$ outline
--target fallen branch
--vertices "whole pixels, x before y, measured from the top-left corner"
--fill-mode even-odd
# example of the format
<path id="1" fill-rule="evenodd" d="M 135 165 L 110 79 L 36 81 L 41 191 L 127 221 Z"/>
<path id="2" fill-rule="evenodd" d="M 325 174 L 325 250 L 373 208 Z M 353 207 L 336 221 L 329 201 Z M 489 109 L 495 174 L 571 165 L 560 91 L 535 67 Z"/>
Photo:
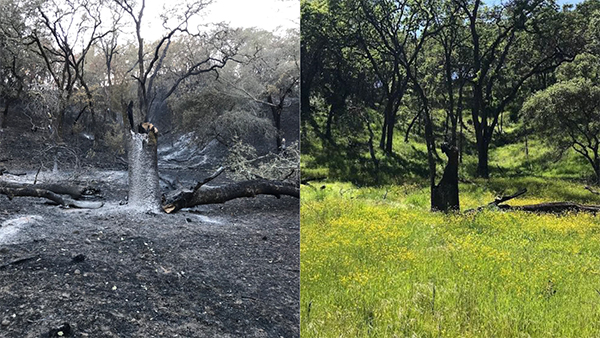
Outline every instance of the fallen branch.
<path id="1" fill-rule="evenodd" d="M 585 186 L 584 189 L 585 189 L 596 195 L 600 195 L 600 192 L 597 191 L 592 189 L 590 186 Z"/>
<path id="2" fill-rule="evenodd" d="M 206 178 L 200 182 L 199 181 L 196 185 L 192 190 L 196 191 L 197 190 L 201 188 L 204 185 L 208 183 L 216 178 L 220 175 L 225 171 L 226 167 L 222 166 L 221 166 L 210 176 Z"/>
<path id="3" fill-rule="evenodd" d="M 7 187 L 6 185 L 0 185 L 0 194 L 6 195 L 11 201 L 13 197 L 37 197 L 49 199 L 57 204 L 70 207 L 92 209 L 103 207 L 103 202 L 79 201 L 62 196 L 49 190 L 37 188 L 31 186 L 16 188 Z"/>
<path id="4" fill-rule="evenodd" d="M 286 195 L 299 198 L 299 189 L 296 185 L 288 183 L 276 181 L 257 180 L 245 181 L 217 187 L 205 187 L 201 189 L 202 185 L 198 183 L 199 188 L 192 191 L 187 191 L 181 192 L 171 198 L 163 206 L 163 210 L 167 213 L 173 213 L 183 208 L 187 208 L 199 205 L 208 204 L 223 203 L 230 200 L 243 197 L 254 197 L 261 194 L 273 195 L 279 198 L 282 195 Z"/>
<path id="5" fill-rule="evenodd" d="M 516 206 L 504 205 L 499 205 L 498 208 L 505 210 L 525 211 L 530 212 L 558 213 L 562 213 L 570 211 L 581 212 L 590 212 L 595 213 L 600 211 L 600 205 L 584 205 L 576 203 L 570 202 L 550 202 L 548 203 L 543 203 L 537 204 Z"/>
<path id="6" fill-rule="evenodd" d="M 16 176 L 23 176 L 27 174 L 23 172 L 13 172 L 9 171 L 5 168 L 0 168 L 0 176 L 4 174 L 6 174 Z"/>
<path id="7" fill-rule="evenodd" d="M 310 185 L 310 182 L 315 181 L 323 181 L 328 179 L 328 177 L 323 175 L 324 176 L 310 176 L 302 178 L 300 182 L 303 185 Z"/>
<path id="8" fill-rule="evenodd" d="M 581 212 L 590 212 L 595 213 L 600 211 L 600 205 L 585 205 L 572 202 L 551 202 L 535 204 L 514 206 L 500 203 L 502 203 L 527 193 L 527 189 L 521 189 L 515 194 L 507 196 L 497 197 L 493 202 L 475 209 L 468 210 L 465 212 L 480 211 L 485 208 L 496 207 L 502 210 L 513 211 L 540 212 L 538 213 L 562 213 L 570 211 Z"/>
<path id="9" fill-rule="evenodd" d="M 498 197 L 492 202 L 487 205 L 489 206 L 498 206 L 499 204 L 515 198 L 520 196 L 526 193 L 527 191 L 527 189 L 522 189 L 512 195 L 506 196 L 502 196 Z"/>
<path id="10" fill-rule="evenodd" d="M 0 264 L 0 269 L 2 269 L 12 265 L 16 265 L 39 257 L 39 255 L 30 255 L 32 256 L 27 256 L 19 258 L 1 265 Z"/>
<path id="11" fill-rule="evenodd" d="M 465 211 L 467 213 L 476 211 L 480 211 L 487 208 L 494 207 L 499 207 L 501 202 L 502 203 L 520 196 L 526 193 L 528 189 L 522 189 L 512 195 L 496 197 L 494 201 L 487 204 L 488 205 L 481 206 L 475 209 L 469 209 Z"/>
<path id="12" fill-rule="evenodd" d="M 85 187 L 81 186 L 58 184 L 54 183 L 32 184 L 25 184 L 9 182 L 0 182 L 0 187 L 8 188 L 13 189 L 20 189 L 27 188 L 47 190 L 52 192 L 56 194 L 68 195 L 75 199 L 79 199 L 85 196 L 89 196 L 99 194 L 100 190 L 92 187 L 86 186 Z"/>

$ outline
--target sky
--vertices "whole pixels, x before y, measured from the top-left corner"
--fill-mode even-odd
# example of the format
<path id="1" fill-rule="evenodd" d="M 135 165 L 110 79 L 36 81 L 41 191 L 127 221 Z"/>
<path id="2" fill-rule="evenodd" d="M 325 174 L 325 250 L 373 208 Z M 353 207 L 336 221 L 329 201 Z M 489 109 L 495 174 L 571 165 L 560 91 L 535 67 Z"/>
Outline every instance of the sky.
<path id="1" fill-rule="evenodd" d="M 193 24 L 227 22 L 232 27 L 240 27 L 245 28 L 256 27 L 271 31 L 283 33 L 286 29 L 299 28 L 300 22 L 300 0 L 213 0 L 213 3 L 208 6 L 198 18 L 194 19 Z M 160 22 L 159 15 L 165 5 L 169 5 L 177 2 L 177 0 L 147 0 L 146 4 L 145 19 L 146 25 L 142 28 L 145 39 L 148 38 L 155 39 L 162 35 L 162 28 Z"/>

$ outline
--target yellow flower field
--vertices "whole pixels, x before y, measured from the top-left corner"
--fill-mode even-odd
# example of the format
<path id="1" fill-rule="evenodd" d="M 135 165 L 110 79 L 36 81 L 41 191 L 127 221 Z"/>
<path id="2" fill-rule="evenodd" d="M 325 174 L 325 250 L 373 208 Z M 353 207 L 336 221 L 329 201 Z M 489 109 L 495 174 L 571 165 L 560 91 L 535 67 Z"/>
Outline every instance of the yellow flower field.
<path id="1" fill-rule="evenodd" d="M 384 188 L 356 188 L 346 183 L 327 184 L 324 190 L 303 186 L 301 207 L 301 336 L 307 337 L 600 337 L 600 219 L 590 214 L 545 215 L 494 210 L 448 215 L 428 212 L 428 190 L 409 185 Z M 477 190 L 468 186 L 461 186 L 461 200 L 463 210 L 490 202 L 494 197 L 489 190 Z M 513 204 L 546 201 L 560 199 L 552 189 L 539 189 Z M 564 188 L 555 190 L 577 193 L 578 185 L 561 181 L 556 183 Z M 591 203 L 598 203 L 597 197 L 585 195 L 585 190 L 577 201 L 589 198 Z M 491 181 L 489 185 L 500 185 L 504 183 Z"/>

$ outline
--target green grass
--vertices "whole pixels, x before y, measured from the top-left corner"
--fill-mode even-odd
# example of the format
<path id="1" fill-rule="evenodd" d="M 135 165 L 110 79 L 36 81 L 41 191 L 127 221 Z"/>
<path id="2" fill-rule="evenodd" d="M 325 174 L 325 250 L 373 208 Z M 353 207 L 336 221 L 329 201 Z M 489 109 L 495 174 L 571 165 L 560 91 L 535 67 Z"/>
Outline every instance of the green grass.
<path id="1" fill-rule="evenodd" d="M 301 207 L 301 337 L 599 337 L 600 331 L 600 219 L 588 214 L 543 215 L 493 210 L 476 213 L 447 215 L 429 212 L 429 190 L 416 180 L 412 183 L 375 188 L 369 187 L 358 188 L 348 183 L 326 183 L 324 189 L 302 187 Z M 511 193 L 521 186 L 530 190 L 523 198 L 513 200 L 514 204 L 556 200 L 600 203 L 599 197 L 583 189 L 582 184 L 558 179 L 526 177 L 475 181 L 461 186 L 461 206 L 463 210 L 487 203 L 499 192 Z"/>

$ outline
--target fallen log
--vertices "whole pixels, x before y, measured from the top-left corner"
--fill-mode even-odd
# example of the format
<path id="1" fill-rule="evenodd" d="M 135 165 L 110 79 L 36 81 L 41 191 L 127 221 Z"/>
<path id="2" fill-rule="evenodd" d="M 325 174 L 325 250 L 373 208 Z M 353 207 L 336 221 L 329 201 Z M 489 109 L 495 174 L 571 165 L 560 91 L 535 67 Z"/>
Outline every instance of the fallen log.
<path id="1" fill-rule="evenodd" d="M 103 206 L 103 202 L 81 201 L 74 200 L 70 198 L 61 196 L 61 195 L 46 189 L 34 188 L 34 186 L 12 187 L 7 186 L 3 183 L 0 187 L 0 194 L 4 194 L 10 199 L 17 197 L 37 197 L 49 199 L 57 204 L 70 207 L 93 209 L 99 208 Z"/>
<path id="2" fill-rule="evenodd" d="M 484 206 L 479 207 L 476 209 L 470 209 L 465 212 L 481 211 L 486 208 L 495 207 L 502 210 L 513 211 L 540 212 L 538 213 L 562 213 L 570 211 L 579 212 L 590 212 L 595 213 L 600 211 L 600 205 L 587 205 L 571 202 L 550 202 L 525 205 L 513 206 L 506 204 L 500 204 L 502 203 L 527 193 L 527 189 L 522 189 L 512 195 L 498 197 L 492 202 Z"/>
<path id="3" fill-rule="evenodd" d="M 223 203 L 230 200 L 243 197 L 254 197 L 261 194 L 273 195 L 279 198 L 282 195 L 286 195 L 299 198 L 299 189 L 295 184 L 277 181 L 259 180 L 253 180 L 251 181 L 245 181 L 217 187 L 209 187 L 203 186 L 202 182 L 197 185 L 194 190 L 180 192 L 174 196 L 168 199 L 162 208 L 167 213 L 173 213 L 183 208 L 187 208 L 199 205 L 208 204 Z"/>
<path id="4" fill-rule="evenodd" d="M 527 205 L 514 206 L 506 205 L 498 205 L 498 208 L 505 210 L 523 211 L 532 212 L 555 213 L 562 213 L 570 211 L 581 212 L 590 212 L 595 213 L 600 211 L 600 205 L 585 205 L 576 203 L 568 202 L 549 202 L 547 203 L 543 203 Z"/>
<path id="5" fill-rule="evenodd" d="M 101 190 L 91 187 L 87 186 L 68 185 L 64 184 L 50 183 L 30 184 L 26 184 L 10 182 L 0 182 L 0 187 L 15 189 L 28 188 L 48 190 L 54 193 L 64 195 L 68 195 L 75 199 L 79 199 L 85 196 L 97 195 Z"/>

